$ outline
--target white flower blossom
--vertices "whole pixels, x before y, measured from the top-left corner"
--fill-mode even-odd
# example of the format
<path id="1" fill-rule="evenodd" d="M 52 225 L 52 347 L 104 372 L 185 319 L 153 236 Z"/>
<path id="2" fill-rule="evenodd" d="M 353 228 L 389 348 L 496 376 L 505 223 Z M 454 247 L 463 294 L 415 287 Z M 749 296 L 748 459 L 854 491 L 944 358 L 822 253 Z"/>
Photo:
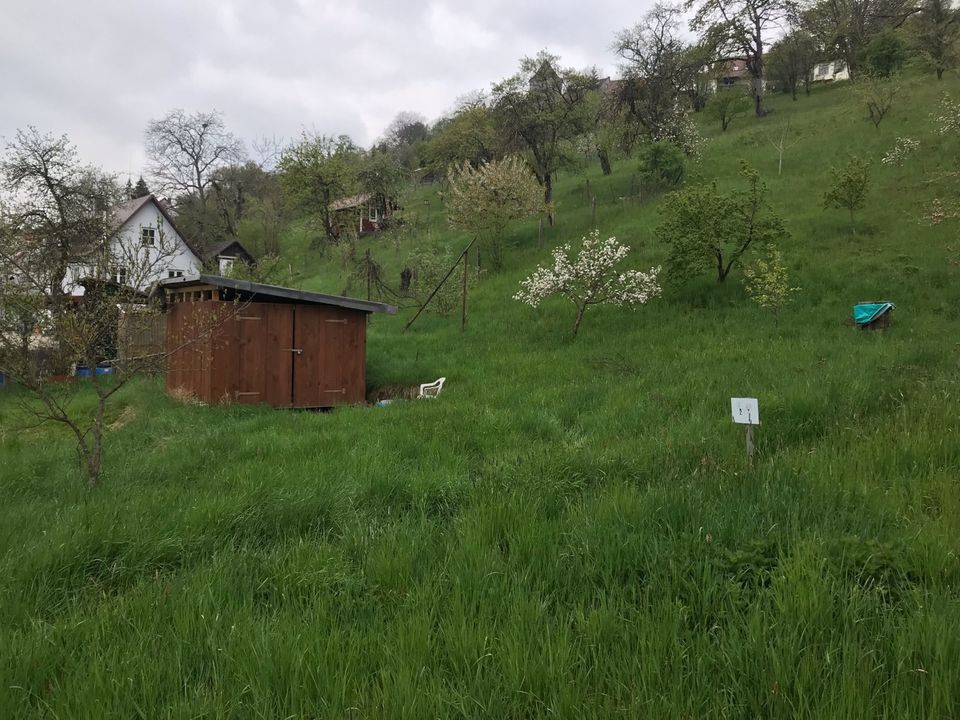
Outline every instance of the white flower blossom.
<path id="1" fill-rule="evenodd" d="M 584 312 L 589 305 L 610 304 L 619 306 L 643 304 L 662 292 L 656 279 L 661 267 L 652 268 L 647 272 L 632 270 L 617 273 L 613 268 L 629 254 L 629 247 L 620 243 L 613 237 L 603 240 L 596 229 L 584 239 L 579 254 L 573 259 L 570 243 L 553 250 L 553 268 L 538 267 L 531 276 L 521 282 L 521 290 L 512 297 L 516 300 L 537 307 L 547 298 L 553 295 L 561 295 L 573 302 L 578 308 L 574 331 L 578 331 Z"/>
<path id="2" fill-rule="evenodd" d="M 907 137 L 898 137 L 893 148 L 886 153 L 882 159 L 882 164 L 893 165 L 901 167 L 908 156 L 919 149 L 920 144 L 917 140 Z"/>
<path id="3" fill-rule="evenodd" d="M 674 107 L 671 117 L 664 123 L 659 131 L 653 133 L 653 141 L 668 141 L 680 148 L 683 153 L 698 163 L 701 158 L 701 151 L 704 141 L 698 130 L 697 126 L 687 111 L 681 104 L 677 103 Z"/>
<path id="4" fill-rule="evenodd" d="M 945 92 L 941 97 L 939 109 L 937 113 L 931 113 L 931 118 L 938 127 L 939 133 L 943 135 L 951 135 L 960 133 L 960 102 L 955 101 Z"/>

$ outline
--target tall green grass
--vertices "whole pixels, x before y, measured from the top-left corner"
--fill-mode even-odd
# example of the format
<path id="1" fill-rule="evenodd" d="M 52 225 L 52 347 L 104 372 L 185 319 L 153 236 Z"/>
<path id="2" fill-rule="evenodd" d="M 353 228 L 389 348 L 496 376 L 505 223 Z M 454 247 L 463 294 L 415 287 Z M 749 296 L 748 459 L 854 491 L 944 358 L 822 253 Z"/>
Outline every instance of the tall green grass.
<path id="1" fill-rule="evenodd" d="M 570 334 L 574 309 L 557 300 L 535 311 L 509 299 L 520 280 L 560 242 L 575 241 L 589 229 L 588 178 L 602 231 L 632 245 L 637 266 L 662 263 L 666 250 L 656 242 L 657 202 L 628 198 L 636 169 L 624 159 L 611 177 L 571 170 L 558 183 L 558 224 L 539 251 L 531 222 L 512 229 L 505 271 L 482 278 L 471 295 L 469 325 L 427 314 L 404 334 L 402 317 L 374 317 L 368 336 L 370 384 L 449 380 L 441 398 L 320 414 L 178 405 L 148 379 L 126 386 L 112 410 L 103 486 L 87 492 L 79 479 L 69 438 L 52 427 L 20 433 L 16 398 L 0 394 L 0 717 L 640 718 L 954 718 L 960 715 L 960 425 L 957 348 L 960 271 L 944 262 L 953 229 L 918 223 L 928 173 L 950 160 L 927 122 L 940 84 L 918 81 L 878 131 L 854 114 L 842 85 L 794 102 L 775 97 L 768 119 L 743 119 L 724 134 L 710 128 L 698 176 L 733 184 L 741 157 L 761 170 L 793 236 L 783 253 L 802 292 L 779 322 L 750 304 L 736 276 L 722 287 L 705 278 L 635 311 L 591 309 L 576 340 Z M 851 152 L 872 158 L 875 182 L 857 239 L 849 237 L 844 213 L 821 209 L 828 169 Z M 426 241 L 461 248 L 466 239 L 446 230 L 435 189 L 423 188 L 414 202 L 425 209 L 419 233 L 399 244 L 364 240 L 389 273 L 399 273 L 412 246 Z M 317 258 L 303 229 L 291 231 L 287 245 L 304 287 L 339 292 L 348 272 L 333 252 Z M 728 420 L 730 396 L 759 396 L 762 419 L 755 465 L 745 461 L 742 432 Z M 860 333 L 846 322 L 854 301 L 883 297 L 897 303 L 894 328 L 882 333 Z M 922 150 L 901 170 L 878 161 L 899 134 L 919 137 Z M 798 134 L 780 177 L 766 136 L 787 121 Z"/>

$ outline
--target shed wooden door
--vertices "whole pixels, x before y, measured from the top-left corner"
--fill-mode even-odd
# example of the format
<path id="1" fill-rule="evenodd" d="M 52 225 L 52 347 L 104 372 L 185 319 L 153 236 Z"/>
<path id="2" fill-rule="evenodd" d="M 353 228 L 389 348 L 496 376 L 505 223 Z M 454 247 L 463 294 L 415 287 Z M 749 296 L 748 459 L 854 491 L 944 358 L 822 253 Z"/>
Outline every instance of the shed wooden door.
<path id="1" fill-rule="evenodd" d="M 235 355 L 237 363 L 235 396 L 237 402 L 253 404 L 265 403 L 277 407 L 291 407 L 291 396 L 294 348 L 293 339 L 293 309 L 290 305 L 257 303 L 250 305 L 239 312 L 236 318 L 237 348 Z"/>
<path id="2" fill-rule="evenodd" d="M 364 401 L 365 381 L 365 335 L 366 315 L 361 312 L 318 306 L 296 306 L 294 320 L 294 343 L 299 352 L 294 355 L 293 376 L 293 406 L 298 407 L 329 407 L 335 405 L 360 402 Z"/>

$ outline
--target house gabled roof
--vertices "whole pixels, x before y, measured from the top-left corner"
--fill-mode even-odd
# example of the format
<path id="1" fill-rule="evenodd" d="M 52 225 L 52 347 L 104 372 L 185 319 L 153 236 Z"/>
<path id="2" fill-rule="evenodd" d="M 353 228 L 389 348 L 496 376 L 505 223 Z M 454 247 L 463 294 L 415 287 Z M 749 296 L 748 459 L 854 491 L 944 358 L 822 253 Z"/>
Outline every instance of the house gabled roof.
<path id="1" fill-rule="evenodd" d="M 749 75 L 749 71 L 746 59 L 737 58 L 729 61 L 726 63 L 725 72 L 723 73 L 723 77 L 738 78 Z"/>
<path id="2" fill-rule="evenodd" d="M 145 196 L 129 200 L 112 207 L 112 221 L 115 234 L 120 232 L 133 217 L 146 205 L 152 203 L 164 219 L 182 240 L 187 247 L 197 258 L 202 259 L 203 255 L 198 248 L 191 243 L 177 227 L 169 204 L 159 199 L 152 193 Z"/>
<path id="3" fill-rule="evenodd" d="M 611 96 L 619 93 L 624 83 L 624 81 L 620 79 L 612 79 L 609 77 L 598 80 L 598 89 L 605 95 Z"/>
<path id="4" fill-rule="evenodd" d="M 335 211 L 349 209 L 366 205 L 370 201 L 372 196 L 368 193 L 364 193 L 348 197 L 340 198 L 331 203 L 331 209 Z"/>
<path id="5" fill-rule="evenodd" d="M 233 257 L 238 257 L 246 262 L 253 262 L 255 257 L 244 247 L 240 241 L 234 238 L 225 240 L 217 243 L 212 246 L 210 250 L 211 257 L 218 258 L 222 255 Z"/>
<path id="6" fill-rule="evenodd" d="M 218 276 L 200 274 L 161 280 L 159 284 L 166 290 L 174 291 L 197 286 L 214 287 L 235 291 L 253 302 L 261 301 L 333 306 L 370 313 L 383 313 L 393 315 L 397 313 L 397 307 L 386 304 L 289 288 Z"/>

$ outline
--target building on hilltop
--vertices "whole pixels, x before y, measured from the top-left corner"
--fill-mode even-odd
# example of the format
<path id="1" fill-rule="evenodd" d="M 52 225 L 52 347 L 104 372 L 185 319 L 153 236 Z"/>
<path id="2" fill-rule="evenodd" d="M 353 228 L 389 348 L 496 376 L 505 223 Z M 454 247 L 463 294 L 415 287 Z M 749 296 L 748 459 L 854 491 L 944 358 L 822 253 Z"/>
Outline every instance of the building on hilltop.
<path id="1" fill-rule="evenodd" d="M 376 202 L 374 195 L 369 193 L 363 193 L 352 196 L 338 199 L 331 204 L 331 210 L 335 215 L 334 231 L 338 237 L 345 229 L 353 229 L 360 235 L 376 232 L 382 229 L 391 218 L 396 207 L 393 201 L 389 198 L 381 203 Z"/>
<path id="2" fill-rule="evenodd" d="M 837 80 L 849 80 L 850 76 L 849 69 L 844 61 L 840 60 L 830 60 L 832 61 L 822 62 L 814 66 L 812 78 L 814 82 L 829 82 Z"/>
<path id="3" fill-rule="evenodd" d="M 209 252 L 210 265 L 215 267 L 220 275 L 229 275 L 237 261 L 247 265 L 255 265 L 255 259 L 237 239 L 228 239 L 214 245 Z"/>
<path id="4" fill-rule="evenodd" d="M 161 279 L 197 273 L 202 267 L 202 252 L 183 236 L 177 228 L 171 206 L 166 200 L 151 194 L 126 201 L 111 209 L 110 237 L 93 242 L 77 251 L 64 280 L 64 292 L 81 297 L 85 291 L 82 279 L 108 280 L 141 291 L 149 290 Z"/>

